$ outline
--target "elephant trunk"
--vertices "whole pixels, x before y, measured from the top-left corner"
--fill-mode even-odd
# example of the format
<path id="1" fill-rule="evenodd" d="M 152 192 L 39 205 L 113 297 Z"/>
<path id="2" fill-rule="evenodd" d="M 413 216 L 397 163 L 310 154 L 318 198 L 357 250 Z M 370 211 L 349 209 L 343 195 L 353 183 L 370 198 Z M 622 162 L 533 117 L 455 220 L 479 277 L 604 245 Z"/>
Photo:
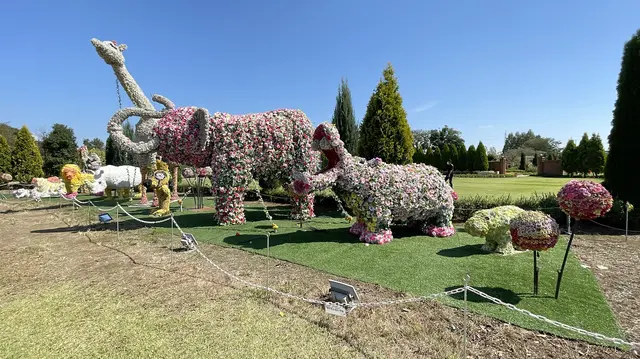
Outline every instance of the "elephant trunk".
<path id="1" fill-rule="evenodd" d="M 108 123 L 107 130 L 112 137 L 117 146 L 119 146 L 124 151 L 135 154 L 146 154 L 154 152 L 157 150 L 159 143 L 158 139 L 154 137 L 147 141 L 133 141 L 126 136 L 123 132 L 122 123 L 130 117 L 135 116 L 158 119 L 164 117 L 167 113 L 169 109 L 158 111 L 149 110 L 138 108 L 125 108 L 116 112 Z"/>

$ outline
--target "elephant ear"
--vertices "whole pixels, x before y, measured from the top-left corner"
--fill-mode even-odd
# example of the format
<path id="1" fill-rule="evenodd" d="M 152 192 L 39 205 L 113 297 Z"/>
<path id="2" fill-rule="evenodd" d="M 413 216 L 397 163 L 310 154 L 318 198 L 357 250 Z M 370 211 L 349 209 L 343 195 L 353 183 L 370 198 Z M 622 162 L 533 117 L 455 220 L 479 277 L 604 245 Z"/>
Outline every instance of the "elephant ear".
<path id="1" fill-rule="evenodd" d="M 196 122 L 192 125 L 196 125 L 198 129 L 198 142 L 200 150 L 204 151 L 207 147 L 209 143 L 210 139 L 210 128 L 209 113 L 207 109 L 203 108 L 198 108 L 194 113 L 192 117 L 191 121 Z"/>

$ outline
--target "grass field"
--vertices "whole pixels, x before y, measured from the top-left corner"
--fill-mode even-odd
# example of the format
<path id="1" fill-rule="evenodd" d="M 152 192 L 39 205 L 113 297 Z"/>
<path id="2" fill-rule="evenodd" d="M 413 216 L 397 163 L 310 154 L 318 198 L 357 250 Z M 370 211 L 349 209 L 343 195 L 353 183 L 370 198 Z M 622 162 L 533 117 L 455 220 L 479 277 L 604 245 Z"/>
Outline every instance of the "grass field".
<path id="1" fill-rule="evenodd" d="M 461 196 L 504 196 L 509 195 L 512 197 L 528 196 L 537 193 L 557 193 L 563 185 L 570 181 L 572 178 L 552 178 L 544 177 L 531 176 L 527 177 L 499 178 L 454 178 L 454 190 Z M 599 182 L 603 179 L 595 178 L 588 178 L 587 180 Z"/>
<path id="2" fill-rule="evenodd" d="M 541 255 L 540 296 L 532 296 L 532 254 L 528 252 L 506 257 L 483 253 L 479 250 L 484 240 L 464 233 L 459 227 L 455 237 L 442 239 L 423 236 L 404 228 L 394 229 L 395 240 L 391 244 L 365 246 L 347 232 L 348 225 L 333 209 L 312 220 L 301 231 L 297 223 L 286 219 L 287 208 L 275 207 L 269 209 L 279 227 L 278 234 L 271 234 L 269 252 L 272 257 L 300 264 L 332 274 L 381 285 L 388 288 L 417 295 L 428 295 L 461 286 L 466 272 L 471 276 L 471 285 L 516 306 L 564 323 L 611 336 L 621 336 L 620 330 L 613 314 L 590 271 L 581 267 L 575 256 L 570 256 L 565 273 L 560 299 L 553 298 L 557 270 L 560 266 L 566 245 L 566 239 L 562 239 L 555 248 Z M 212 226 L 212 211 L 175 213 L 177 221 L 184 230 L 195 234 L 200 242 L 233 247 L 267 255 L 265 231 L 271 228 L 271 223 L 264 219 L 263 208 L 247 207 L 248 224 L 229 227 Z M 471 295 L 469 306 L 470 310 L 506 321 L 527 328 L 545 331 L 573 338 L 580 337 Z M 444 299 L 447 305 L 462 306 L 462 297 Z M 145 215 L 147 210 L 133 210 L 134 214 Z M 310 225 L 318 230 L 309 230 Z"/>

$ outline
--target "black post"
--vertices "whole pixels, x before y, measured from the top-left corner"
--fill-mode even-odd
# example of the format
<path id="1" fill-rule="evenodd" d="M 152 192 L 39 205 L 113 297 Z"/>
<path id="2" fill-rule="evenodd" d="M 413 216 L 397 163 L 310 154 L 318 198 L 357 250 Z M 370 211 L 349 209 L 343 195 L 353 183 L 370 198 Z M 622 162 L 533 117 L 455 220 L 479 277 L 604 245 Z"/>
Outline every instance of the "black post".
<path id="1" fill-rule="evenodd" d="M 534 295 L 538 295 L 538 287 L 539 279 L 538 281 L 539 275 L 539 268 L 537 264 L 538 251 L 534 250 L 533 252 L 534 260 L 534 286 L 533 293 Z"/>
<path id="2" fill-rule="evenodd" d="M 566 250 L 563 261 L 560 271 L 558 271 L 558 276 L 555 294 L 555 299 L 558 299 L 561 282 L 568 256 L 574 237 L 576 231 L 578 226 L 578 220 L 576 219 L 573 226 L 568 244 Z"/>

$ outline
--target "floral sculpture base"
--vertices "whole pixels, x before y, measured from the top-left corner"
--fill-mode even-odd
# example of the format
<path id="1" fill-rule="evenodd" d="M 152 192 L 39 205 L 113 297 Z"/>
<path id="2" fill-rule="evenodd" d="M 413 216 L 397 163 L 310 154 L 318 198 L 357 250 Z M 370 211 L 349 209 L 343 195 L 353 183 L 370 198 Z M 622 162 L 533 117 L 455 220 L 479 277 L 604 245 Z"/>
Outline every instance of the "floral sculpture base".
<path id="1" fill-rule="evenodd" d="M 389 243 L 393 238 L 390 226 L 394 223 L 413 223 L 420 226 L 422 232 L 431 236 L 448 237 L 455 233 L 451 220 L 453 215 L 454 193 L 436 168 L 422 164 L 397 165 L 385 163 L 378 158 L 368 160 L 350 155 L 344 145 L 335 126 L 325 122 L 314 130 L 312 149 L 323 152 L 328 160 L 327 167 L 318 174 L 296 172 L 291 187 L 298 197 L 331 187 L 344 198 L 347 207 L 355 213 L 356 221 L 348 231 L 352 234 L 357 235 L 362 242 L 380 244 Z"/>

